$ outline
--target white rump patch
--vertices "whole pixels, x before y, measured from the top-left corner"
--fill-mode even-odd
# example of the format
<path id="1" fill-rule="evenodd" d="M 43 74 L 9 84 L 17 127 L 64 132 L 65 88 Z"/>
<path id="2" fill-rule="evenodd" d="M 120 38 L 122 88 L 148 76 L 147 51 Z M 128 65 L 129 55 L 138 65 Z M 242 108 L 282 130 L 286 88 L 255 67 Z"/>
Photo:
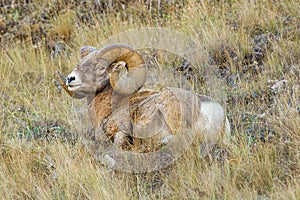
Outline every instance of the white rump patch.
<path id="1" fill-rule="evenodd" d="M 222 132 L 223 125 L 224 121 L 223 122 L 224 116 L 224 112 L 222 108 L 218 103 L 214 102 L 201 102 L 201 116 L 198 122 L 198 123 L 200 130 L 205 130 L 206 134 L 205 138 L 206 142 L 216 142 L 221 134 Z"/>

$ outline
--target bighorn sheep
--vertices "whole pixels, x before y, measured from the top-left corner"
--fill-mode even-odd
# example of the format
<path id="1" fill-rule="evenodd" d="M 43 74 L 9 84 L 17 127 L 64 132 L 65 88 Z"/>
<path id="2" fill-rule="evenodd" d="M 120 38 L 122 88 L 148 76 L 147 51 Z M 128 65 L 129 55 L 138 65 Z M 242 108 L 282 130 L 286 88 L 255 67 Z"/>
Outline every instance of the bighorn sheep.
<path id="1" fill-rule="evenodd" d="M 156 148 L 168 141 L 173 135 L 184 134 L 185 127 L 192 128 L 205 143 L 215 143 L 221 139 L 223 134 L 229 134 L 230 130 L 228 121 L 222 107 L 211 98 L 203 95 L 197 95 L 192 92 L 177 88 L 166 88 L 160 91 L 139 91 L 146 81 L 147 71 L 143 58 L 137 51 L 126 45 L 120 44 L 114 44 L 97 51 L 94 47 L 83 47 L 81 50 L 81 60 L 70 74 L 65 78 L 60 75 L 58 78 L 61 85 L 70 96 L 77 99 L 86 98 L 89 106 L 89 111 L 94 129 L 104 133 L 116 146 L 134 151 L 146 152 Z M 118 109 L 126 97 L 128 101 L 128 112 L 124 111 Z M 155 137 L 140 137 L 145 130 L 149 132 L 156 132 Z M 136 138 L 133 131 L 139 134 Z M 97 140 L 97 135 L 92 139 Z"/>

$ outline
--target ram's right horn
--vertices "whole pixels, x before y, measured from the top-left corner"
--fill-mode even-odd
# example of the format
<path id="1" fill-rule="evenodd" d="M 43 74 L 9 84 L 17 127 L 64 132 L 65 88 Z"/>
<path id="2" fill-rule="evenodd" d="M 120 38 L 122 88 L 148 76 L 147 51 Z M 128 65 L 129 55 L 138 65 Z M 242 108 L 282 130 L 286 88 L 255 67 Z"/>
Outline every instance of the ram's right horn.
<path id="1" fill-rule="evenodd" d="M 126 95 L 132 94 L 136 92 L 144 85 L 146 77 L 146 69 L 144 65 L 136 67 L 137 68 L 132 68 L 129 70 L 127 66 L 127 63 L 123 61 L 119 61 L 119 62 L 113 64 L 113 70 L 112 68 L 110 79 L 110 83 L 113 89 L 119 93 L 124 94 L 128 94 Z"/>
<path id="2" fill-rule="evenodd" d="M 111 45 L 103 49 L 99 52 L 99 58 L 103 60 L 111 62 L 112 68 L 111 70 L 110 83 L 113 89 L 117 92 L 121 94 L 128 94 L 126 95 L 132 94 L 138 91 L 144 84 L 146 80 L 147 76 L 147 71 L 144 60 L 140 54 L 135 50 L 129 46 L 120 44 Z"/>

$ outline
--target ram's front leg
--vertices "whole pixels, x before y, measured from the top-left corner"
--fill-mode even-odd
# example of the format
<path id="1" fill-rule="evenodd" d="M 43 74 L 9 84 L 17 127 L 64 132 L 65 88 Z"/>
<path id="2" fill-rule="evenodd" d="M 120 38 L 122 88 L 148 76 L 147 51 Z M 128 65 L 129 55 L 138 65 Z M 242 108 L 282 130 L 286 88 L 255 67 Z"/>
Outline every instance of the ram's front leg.
<path id="1" fill-rule="evenodd" d="M 129 134 L 129 133 L 123 131 L 119 131 L 115 134 L 114 139 L 114 143 L 113 141 L 114 146 L 120 149 L 126 150 L 124 149 L 130 149 L 130 148 L 132 144 L 132 138 Z"/>
<path id="2" fill-rule="evenodd" d="M 97 161 L 101 162 L 107 169 L 107 171 L 110 171 L 114 169 L 116 165 L 116 162 L 114 157 L 115 151 L 114 145 L 112 144 L 111 139 L 107 135 L 104 130 L 104 127 L 100 125 L 96 129 L 93 133 L 91 133 L 89 138 L 88 139 L 90 142 L 89 147 L 93 147 L 90 149 L 92 154 L 93 153 Z"/>
<path id="3" fill-rule="evenodd" d="M 129 113 L 125 113 L 121 110 L 122 111 L 116 111 L 112 114 L 110 119 L 107 123 L 106 134 L 112 137 L 114 146 L 117 148 L 122 149 L 129 149 L 132 143 L 132 124 Z"/>

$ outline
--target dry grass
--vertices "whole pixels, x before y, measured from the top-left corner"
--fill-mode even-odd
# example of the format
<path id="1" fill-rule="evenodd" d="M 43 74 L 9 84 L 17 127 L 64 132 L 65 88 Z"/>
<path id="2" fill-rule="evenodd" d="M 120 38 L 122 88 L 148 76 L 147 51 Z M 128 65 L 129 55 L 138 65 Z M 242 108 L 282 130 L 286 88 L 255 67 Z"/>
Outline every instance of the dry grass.
<path id="1" fill-rule="evenodd" d="M 185 2 L 182 15 L 178 18 L 178 12 L 173 12 L 154 18 L 150 15 L 144 15 L 132 6 L 127 13 L 100 19 L 94 15 L 95 25 L 87 25 L 68 19 L 75 14 L 71 10 L 63 14 L 58 14 L 53 17 L 53 29 L 64 42 L 64 49 L 57 53 L 43 45 L 33 47 L 30 42 L 14 42 L 1 49 L 0 56 L 0 117 L 0 192 L 2 199 L 191 199 L 300 199 L 300 117 L 299 112 L 300 52 L 300 38 L 299 25 L 300 7 L 298 1 L 284 0 L 279 2 L 263 1 L 213 1 Z M 56 70 L 69 73 L 79 58 L 78 49 L 84 45 L 97 45 L 107 38 L 132 28 L 157 25 L 157 24 L 186 33 L 199 41 L 208 52 L 221 73 L 220 78 L 228 82 L 223 86 L 228 95 L 227 106 L 228 114 L 232 128 L 232 142 L 226 149 L 220 148 L 215 151 L 215 156 L 207 160 L 199 160 L 194 152 L 188 152 L 170 169 L 155 173 L 138 175 L 115 172 L 107 173 L 105 168 L 88 154 L 82 144 L 81 134 L 85 127 L 80 127 L 82 117 L 74 118 L 74 111 L 81 106 L 82 102 L 73 100 L 64 93 L 60 94 L 56 88 L 55 79 Z M 290 81 L 277 92 L 271 92 L 269 80 L 283 80 Z M 255 46 L 260 46 L 261 57 L 256 53 Z M 64 1 L 59 1 L 62 7 Z M 143 21 L 137 18 L 143 16 Z M 219 160 L 218 152 L 222 155 Z"/>

